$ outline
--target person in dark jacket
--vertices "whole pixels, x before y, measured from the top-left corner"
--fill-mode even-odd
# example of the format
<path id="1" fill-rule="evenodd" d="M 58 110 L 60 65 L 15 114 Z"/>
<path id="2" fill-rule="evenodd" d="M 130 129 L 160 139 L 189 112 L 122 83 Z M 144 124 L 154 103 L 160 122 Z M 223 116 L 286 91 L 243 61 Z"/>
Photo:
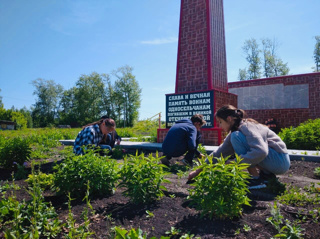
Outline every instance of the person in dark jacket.
<path id="1" fill-rule="evenodd" d="M 195 155 L 199 156 L 203 156 L 197 149 L 198 144 L 201 136 L 200 129 L 206 122 L 201 114 L 197 114 L 188 119 L 183 119 L 178 121 L 171 127 L 166 136 L 162 145 L 163 154 L 166 156 L 162 161 L 162 163 L 168 166 L 169 162 L 172 157 L 180 157 L 186 153 L 185 157 L 183 160 L 184 163 L 190 166 L 194 165 L 192 161 Z"/>

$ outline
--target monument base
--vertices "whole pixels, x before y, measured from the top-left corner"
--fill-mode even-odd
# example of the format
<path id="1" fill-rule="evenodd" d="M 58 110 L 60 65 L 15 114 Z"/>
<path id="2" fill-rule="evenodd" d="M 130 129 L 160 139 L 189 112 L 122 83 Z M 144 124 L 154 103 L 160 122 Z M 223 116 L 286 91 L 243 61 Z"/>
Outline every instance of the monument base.
<path id="1" fill-rule="evenodd" d="M 211 118 L 213 121 L 213 127 L 201 128 L 202 137 L 200 143 L 204 145 L 213 146 L 219 146 L 224 138 L 225 134 L 222 133 L 222 129 L 220 128 L 219 128 L 213 113 L 217 110 L 224 105 L 228 105 L 229 104 L 235 106 L 237 106 L 237 95 L 225 91 L 217 90 L 211 90 L 214 92 L 213 95 L 213 99 L 210 104 L 212 104 L 212 113 Z M 158 129 L 157 132 L 157 141 L 158 143 L 162 143 L 169 129 L 170 128 L 165 128 L 167 129 Z M 170 96 L 179 95 L 184 94 L 182 93 L 178 94 L 170 94 Z M 194 112 L 191 113 L 187 115 L 193 115 Z M 184 117 L 187 118 L 191 118 L 189 117 Z M 193 93 L 189 93 L 187 94 L 191 94 Z"/>
<path id="2" fill-rule="evenodd" d="M 207 128 L 201 129 L 201 132 L 202 136 L 200 142 L 202 145 L 215 146 L 219 145 L 221 144 L 224 137 L 223 136 L 223 132 L 221 128 L 215 127 L 213 128 Z M 164 140 L 166 136 L 169 129 L 158 129 L 157 132 L 157 141 L 158 143 L 162 143 Z"/>

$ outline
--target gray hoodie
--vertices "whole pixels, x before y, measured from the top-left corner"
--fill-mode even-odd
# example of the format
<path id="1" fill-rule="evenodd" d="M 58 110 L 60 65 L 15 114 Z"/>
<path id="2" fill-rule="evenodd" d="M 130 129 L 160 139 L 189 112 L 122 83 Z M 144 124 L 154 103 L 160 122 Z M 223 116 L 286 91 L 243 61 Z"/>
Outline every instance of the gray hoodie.
<path id="1" fill-rule="evenodd" d="M 279 153 L 287 153 L 287 148 L 285 144 L 278 135 L 271 130 L 266 126 L 245 120 L 242 120 L 238 129 L 246 138 L 247 142 L 251 149 L 245 154 L 239 156 L 243 159 L 242 163 L 247 163 L 252 165 L 256 165 L 266 158 L 269 152 L 269 147 L 273 149 Z M 219 146 L 217 150 L 212 153 L 213 157 L 221 157 L 221 155 L 224 157 L 231 155 L 235 153 L 233 147 L 231 143 L 231 133 L 229 133 L 222 144 Z"/>

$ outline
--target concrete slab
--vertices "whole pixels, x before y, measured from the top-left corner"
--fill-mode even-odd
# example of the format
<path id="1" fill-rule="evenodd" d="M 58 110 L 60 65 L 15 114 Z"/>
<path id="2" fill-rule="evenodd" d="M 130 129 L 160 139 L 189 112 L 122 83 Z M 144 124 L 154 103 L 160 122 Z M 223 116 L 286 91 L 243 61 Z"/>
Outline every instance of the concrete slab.
<path id="1" fill-rule="evenodd" d="M 315 150 L 302 150 L 288 149 L 289 155 L 291 160 L 303 160 L 307 161 L 320 162 L 320 152 Z M 137 142 L 127 141 L 121 141 L 121 146 L 125 149 L 145 150 L 152 151 L 157 151 L 161 152 L 162 150 L 162 143 Z M 218 148 L 218 146 L 204 146 L 208 154 L 212 153 L 212 152 Z M 67 145 L 71 146 L 74 144 L 74 140 L 59 140 L 63 145 Z"/>

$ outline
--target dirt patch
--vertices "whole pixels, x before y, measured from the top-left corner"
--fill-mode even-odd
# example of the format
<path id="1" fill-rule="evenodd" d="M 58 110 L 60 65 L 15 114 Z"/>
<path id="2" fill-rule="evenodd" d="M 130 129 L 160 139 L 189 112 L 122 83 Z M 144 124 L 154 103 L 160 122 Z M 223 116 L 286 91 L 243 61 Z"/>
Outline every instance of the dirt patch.
<path id="1" fill-rule="evenodd" d="M 189 194 L 188 191 L 193 186 L 186 184 L 186 175 L 181 178 L 174 171 L 167 177 L 172 183 L 166 184 L 167 190 L 164 197 L 159 200 L 149 204 L 141 205 L 135 205 L 130 203 L 128 198 L 124 197 L 121 189 L 117 190 L 114 195 L 103 198 L 96 198 L 91 200 L 91 204 L 95 211 L 95 215 L 91 217 L 90 229 L 96 234 L 92 238 L 110 238 L 111 228 L 115 226 L 120 226 L 129 230 L 132 228 L 139 228 L 148 233 L 148 238 L 152 236 L 159 238 L 166 235 L 173 227 L 179 232 L 177 238 L 186 233 L 192 234 L 196 237 L 207 238 L 270 238 L 277 234 L 276 229 L 265 219 L 271 216 L 270 211 L 270 206 L 274 201 L 276 195 L 266 190 L 252 190 L 249 195 L 251 199 L 251 207 L 245 206 L 241 218 L 224 220 L 210 219 L 205 217 L 201 218 L 199 212 L 191 206 L 187 198 Z M 306 216 L 298 223 L 304 230 L 304 238 L 319 238 L 320 232 L 320 225 L 318 221 L 313 221 L 311 217 L 307 213 L 308 210 L 320 210 L 320 206 L 318 202 L 317 204 L 303 207 L 296 206 L 280 205 L 281 213 L 284 217 L 292 222 Z M 315 177 L 313 172 L 316 167 L 320 167 L 320 163 L 299 161 L 293 161 L 290 169 L 286 174 L 279 177 L 279 181 L 286 184 L 301 187 L 307 186 L 311 183 L 320 183 L 320 180 Z M 65 221 L 68 214 L 68 210 L 65 197 L 58 197 L 49 192 L 45 192 L 45 200 L 52 202 L 58 213 L 60 219 Z M 72 201 L 72 211 L 79 223 L 81 223 L 81 215 L 86 204 L 80 200 Z M 30 198 L 25 190 L 17 190 L 17 196 L 20 200 Z M 24 180 L 18 180 L 14 182 L 23 188 L 27 186 Z M 154 216 L 148 218 L 147 210 L 153 213 Z M 1 177 L 3 180 L 5 175 L 10 175 L 10 173 L 5 174 L 1 171 Z"/>

